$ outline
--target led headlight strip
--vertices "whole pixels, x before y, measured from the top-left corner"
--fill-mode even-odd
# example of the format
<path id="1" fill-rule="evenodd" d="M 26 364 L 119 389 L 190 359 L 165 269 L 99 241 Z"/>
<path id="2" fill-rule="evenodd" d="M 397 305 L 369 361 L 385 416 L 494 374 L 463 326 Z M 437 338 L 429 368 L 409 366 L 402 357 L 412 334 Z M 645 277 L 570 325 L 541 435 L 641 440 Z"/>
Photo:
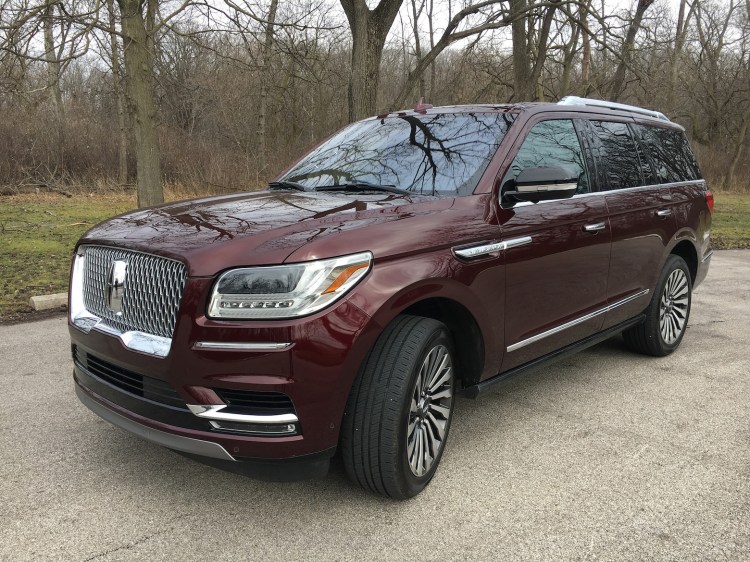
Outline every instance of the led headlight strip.
<path id="1" fill-rule="evenodd" d="M 218 319 L 274 319 L 299 317 L 318 311 L 339 299 L 362 279 L 370 270 L 373 258 L 370 251 L 341 257 L 284 265 L 232 269 L 222 274 L 214 285 L 208 309 L 208 317 Z"/>

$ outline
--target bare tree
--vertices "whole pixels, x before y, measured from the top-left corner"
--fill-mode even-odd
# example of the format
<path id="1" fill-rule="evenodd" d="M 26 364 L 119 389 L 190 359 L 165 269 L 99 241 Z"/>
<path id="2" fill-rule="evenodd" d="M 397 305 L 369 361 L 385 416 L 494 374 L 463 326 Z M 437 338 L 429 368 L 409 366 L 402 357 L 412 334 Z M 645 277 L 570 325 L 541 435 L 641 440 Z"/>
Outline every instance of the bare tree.
<path id="1" fill-rule="evenodd" d="M 271 0 L 267 18 L 265 25 L 265 36 L 262 54 L 262 73 L 258 111 L 258 129 L 259 153 L 260 163 L 259 168 L 262 174 L 265 171 L 267 164 L 266 121 L 268 90 L 268 84 L 272 77 L 271 59 L 274 42 L 274 29 L 278 5 L 278 0 Z"/>
<path id="2" fill-rule="evenodd" d="M 381 0 L 372 11 L 367 5 L 366 0 L 339 0 L 348 20 L 352 36 L 351 71 L 348 88 L 349 100 L 349 120 L 353 121 L 375 114 L 377 107 L 377 97 L 380 73 L 380 64 L 386 39 L 404 0 Z"/>
<path id="3" fill-rule="evenodd" d="M 124 58 L 126 77 L 126 88 L 131 106 L 131 115 L 136 144 L 137 185 L 138 203 L 140 207 L 155 205 L 164 202 L 161 172 L 160 149 L 157 125 L 157 113 L 154 99 L 152 43 L 153 23 L 152 15 L 156 10 L 156 0 L 148 0 L 144 3 L 140 0 L 117 0 L 120 8 L 122 31 L 124 43 Z"/>
<path id="4" fill-rule="evenodd" d="M 609 97 L 610 101 L 618 101 L 622 94 L 625 86 L 625 81 L 626 71 L 631 62 L 636 36 L 641 27 L 644 14 L 649 7 L 653 4 L 654 0 L 638 0 L 638 2 L 635 13 L 626 34 L 619 57 L 619 61 L 610 90 Z"/>
<path id="5" fill-rule="evenodd" d="M 106 0 L 108 17 L 110 45 L 110 60 L 112 72 L 113 89 L 116 101 L 119 139 L 118 154 L 118 183 L 124 186 L 128 181 L 128 142 L 130 134 L 127 111 L 127 104 L 123 84 L 123 77 L 121 64 L 120 39 L 116 31 L 116 18 L 114 0 Z"/>
<path id="6" fill-rule="evenodd" d="M 63 55 L 64 39 L 58 49 L 55 43 L 55 13 L 58 6 L 55 2 L 45 6 L 42 16 L 42 21 L 46 62 L 48 79 L 48 87 L 51 91 L 55 116 L 55 133 L 56 157 L 57 165 L 62 167 L 64 163 L 65 140 L 64 136 L 65 126 L 65 118 L 61 85 L 61 59 Z"/>

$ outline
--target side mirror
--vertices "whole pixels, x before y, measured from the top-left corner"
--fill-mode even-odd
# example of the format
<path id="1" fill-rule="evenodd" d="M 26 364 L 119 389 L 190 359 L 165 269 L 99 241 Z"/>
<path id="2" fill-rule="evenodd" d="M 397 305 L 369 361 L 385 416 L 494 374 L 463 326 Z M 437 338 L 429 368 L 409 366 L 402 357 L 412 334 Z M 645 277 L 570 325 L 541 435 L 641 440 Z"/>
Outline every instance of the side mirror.
<path id="1" fill-rule="evenodd" d="M 510 191 L 504 192 L 503 198 L 510 202 L 518 202 L 527 201 L 535 203 L 539 201 L 561 199 L 572 197 L 576 193 L 578 184 L 578 177 L 568 169 L 558 166 L 536 167 L 524 169 L 512 182 Z"/>

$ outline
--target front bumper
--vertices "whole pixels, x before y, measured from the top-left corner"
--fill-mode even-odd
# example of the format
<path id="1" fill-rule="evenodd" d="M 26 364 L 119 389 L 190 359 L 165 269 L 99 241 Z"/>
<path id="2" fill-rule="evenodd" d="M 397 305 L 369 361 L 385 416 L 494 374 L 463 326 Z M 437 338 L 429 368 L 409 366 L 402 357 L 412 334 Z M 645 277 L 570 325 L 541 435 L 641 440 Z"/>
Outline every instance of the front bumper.
<path id="1" fill-rule="evenodd" d="M 226 449 L 217 443 L 184 436 L 155 429 L 143 424 L 136 422 L 104 405 L 104 399 L 100 397 L 96 400 L 93 393 L 84 389 L 76 380 L 75 389 L 76 395 L 83 404 L 98 416 L 112 424 L 149 441 L 168 448 L 186 453 L 234 462 L 236 458 L 229 454 Z"/>
<path id="2" fill-rule="evenodd" d="M 100 407 L 90 408 L 100 415 L 103 408 L 117 417 L 101 415 L 107 420 L 135 434 L 184 453 L 231 463 L 225 456 L 239 460 L 296 462 L 303 458 L 330 457 L 337 445 L 340 426 L 349 390 L 361 363 L 381 329 L 361 310 L 346 299 L 333 308 L 312 316 L 288 322 L 258 322 L 214 321 L 197 312 L 205 309 L 204 299 L 210 286 L 210 279 L 188 279 L 179 318 L 169 352 L 164 358 L 137 352 L 125 345 L 120 338 L 99 330 L 84 331 L 71 324 L 69 329 L 74 350 L 100 359 L 110 367 L 137 374 L 168 389 L 175 400 L 167 405 L 148 399 L 148 393 L 137 396 L 117 388 L 88 370 L 85 363 L 74 359 L 74 374 L 79 395 L 84 394 L 89 400 L 81 399 L 89 408 L 92 401 Z M 226 391 L 268 393 L 289 396 L 298 424 L 296 433 L 291 435 L 251 435 L 228 430 L 236 421 L 218 395 Z M 265 421 L 278 424 L 291 421 L 268 415 Z M 269 349 L 272 342 L 295 342 L 290 345 Z M 233 343 L 229 350 L 216 343 Z M 263 346 L 242 345 L 244 342 L 257 342 Z M 177 437 L 177 441 L 165 439 L 164 434 Z M 189 451 L 197 443 L 209 443 Z M 122 418 L 132 423 L 117 423 Z"/>
<path id="3" fill-rule="evenodd" d="M 136 421 L 119 412 L 117 406 L 85 388 L 76 380 L 75 385 L 75 392 L 80 401 L 93 412 L 110 423 L 148 441 L 173 450 L 202 463 L 229 471 L 256 478 L 274 481 L 293 481 L 325 476 L 335 449 L 324 451 L 318 454 L 279 460 L 257 459 L 234 457 L 220 444 L 157 429 Z"/>

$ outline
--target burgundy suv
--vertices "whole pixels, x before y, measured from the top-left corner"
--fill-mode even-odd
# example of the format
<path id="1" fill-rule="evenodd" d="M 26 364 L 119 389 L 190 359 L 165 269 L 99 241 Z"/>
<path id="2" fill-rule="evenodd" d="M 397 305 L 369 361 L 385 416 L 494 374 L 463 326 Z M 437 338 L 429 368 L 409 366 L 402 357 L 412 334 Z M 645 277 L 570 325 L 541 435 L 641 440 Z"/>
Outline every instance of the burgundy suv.
<path id="1" fill-rule="evenodd" d="M 367 489 L 396 498 L 413 497 L 432 479 L 443 453 L 458 392 L 473 397 L 503 380 L 524 373 L 622 332 L 627 346 L 638 352 L 663 357 L 678 348 L 687 326 L 692 290 L 705 278 L 712 253 L 709 240 L 713 202 L 681 127 L 657 112 L 595 100 L 568 97 L 558 103 L 419 108 L 371 118 L 348 126 L 309 152 L 263 191 L 180 202 L 127 213 L 96 226 L 81 239 L 75 251 L 70 291 L 70 324 L 76 393 L 84 404 L 110 423 L 169 448 L 228 466 L 244 466 L 280 479 L 323 474 L 337 449 L 349 475 Z"/>

